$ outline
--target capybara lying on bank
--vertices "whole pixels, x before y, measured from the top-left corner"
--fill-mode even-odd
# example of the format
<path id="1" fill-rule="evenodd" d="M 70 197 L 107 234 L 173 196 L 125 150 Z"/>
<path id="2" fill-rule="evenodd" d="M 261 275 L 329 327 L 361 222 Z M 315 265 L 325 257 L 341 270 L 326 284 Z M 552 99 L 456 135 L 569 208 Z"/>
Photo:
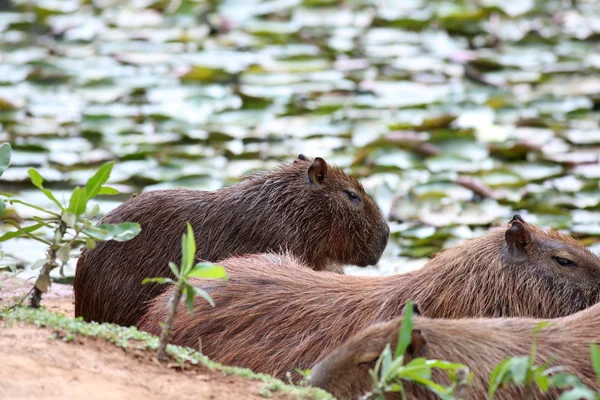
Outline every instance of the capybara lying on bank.
<path id="1" fill-rule="evenodd" d="M 528 355 L 531 349 L 532 333 L 537 324 L 543 320 L 514 318 L 486 319 L 468 319 L 452 320 L 415 317 L 411 345 L 407 353 L 408 358 L 422 357 L 466 364 L 474 374 L 474 378 L 467 390 L 467 399 L 486 399 L 491 371 L 507 357 Z M 339 400 L 353 400 L 370 391 L 372 382 L 369 372 L 388 342 L 394 352 L 402 321 L 401 317 L 374 325 L 358 333 L 312 368 L 309 384 L 328 390 Z M 568 372 L 574 373 L 588 386 L 597 389 L 596 377 L 590 361 L 590 343 L 600 343 L 600 303 L 587 309 L 566 317 L 555 319 L 538 333 L 536 362 L 540 365 L 550 360 L 551 354 L 555 357 L 552 365 L 560 365 L 568 368 Z M 407 398 L 422 399 L 438 399 L 439 397 L 422 386 L 403 381 Z M 509 385 L 498 390 L 493 398 L 511 400 L 524 398 L 524 388 Z M 545 394 L 534 390 L 534 399 L 557 399 L 559 390 L 554 389 Z M 433 380 L 439 383 L 447 384 L 441 371 L 433 370 Z M 402 399 L 401 395 L 389 393 L 385 399 Z"/>
<path id="2" fill-rule="evenodd" d="M 600 259 L 571 237 L 526 223 L 516 215 L 508 228 L 498 228 L 485 235 L 441 252 L 420 270 L 388 277 L 363 277 L 311 271 L 291 257 L 271 254 L 231 258 L 220 262 L 227 270 L 229 281 L 195 280 L 194 284 L 208 291 L 217 306 L 213 308 L 200 298 L 195 301 L 196 312 L 192 315 L 182 306 L 174 321 L 173 344 L 195 347 L 201 338 L 203 352 L 216 361 L 283 377 L 287 371 L 310 368 L 315 362 L 355 333 L 376 322 L 386 321 L 400 315 L 407 299 L 415 299 L 425 316 L 436 318 L 494 317 L 511 316 L 548 318 L 569 315 L 600 301 Z M 171 289 L 152 301 L 149 311 L 140 321 L 137 327 L 155 334 L 160 334 L 159 322 L 165 319 Z"/>
<path id="3" fill-rule="evenodd" d="M 212 192 L 185 189 L 163 190 L 144 193 L 129 200 L 112 211 L 103 219 L 102 223 L 138 222 L 143 230 L 135 239 L 125 242 L 108 241 L 99 243 L 94 250 L 85 250 L 78 260 L 74 284 L 75 298 L 75 315 L 83 317 L 87 321 L 108 322 L 134 326 L 145 310 L 145 303 L 168 288 L 164 285 L 141 285 L 143 278 L 173 276 L 167 263 L 181 259 L 181 238 L 188 220 L 193 228 L 197 243 L 197 258 L 209 261 L 215 261 L 239 254 L 288 251 L 305 266 L 317 270 L 343 272 L 342 263 L 363 266 L 376 264 L 387 244 L 389 228 L 377 205 L 366 193 L 358 181 L 348 176 L 340 169 L 329 166 L 321 157 L 311 161 L 301 154 L 294 162 L 270 171 L 254 174 L 237 184 Z"/>

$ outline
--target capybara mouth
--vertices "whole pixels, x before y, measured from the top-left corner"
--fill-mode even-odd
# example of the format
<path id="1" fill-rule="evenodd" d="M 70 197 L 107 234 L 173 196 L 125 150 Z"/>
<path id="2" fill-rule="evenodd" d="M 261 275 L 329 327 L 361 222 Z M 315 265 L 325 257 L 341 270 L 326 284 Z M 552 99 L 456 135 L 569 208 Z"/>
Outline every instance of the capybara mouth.
<path id="1" fill-rule="evenodd" d="M 378 263 L 381 258 L 383 251 L 383 249 L 379 254 L 373 257 L 368 258 L 361 263 L 357 264 L 360 267 L 374 266 Z"/>

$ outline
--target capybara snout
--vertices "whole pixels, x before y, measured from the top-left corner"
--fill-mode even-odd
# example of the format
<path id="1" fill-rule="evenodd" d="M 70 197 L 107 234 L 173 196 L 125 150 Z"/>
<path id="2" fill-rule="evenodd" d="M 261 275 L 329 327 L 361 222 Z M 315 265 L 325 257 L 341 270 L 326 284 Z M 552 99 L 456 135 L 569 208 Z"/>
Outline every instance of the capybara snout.
<path id="1" fill-rule="evenodd" d="M 376 265 L 381 257 L 387 245 L 389 237 L 390 231 L 389 227 L 386 221 L 383 218 L 380 222 L 380 227 L 373 236 L 373 243 L 372 247 L 374 251 L 373 252 L 370 258 L 366 258 L 364 263 L 357 263 L 357 265 L 362 267 L 370 265 Z"/>

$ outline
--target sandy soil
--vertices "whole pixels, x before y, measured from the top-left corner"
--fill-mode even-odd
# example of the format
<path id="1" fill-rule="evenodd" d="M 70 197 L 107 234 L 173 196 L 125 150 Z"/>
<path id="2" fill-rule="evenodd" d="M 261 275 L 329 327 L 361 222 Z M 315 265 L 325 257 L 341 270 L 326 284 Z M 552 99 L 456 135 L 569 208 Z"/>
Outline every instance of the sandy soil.
<path id="1" fill-rule="evenodd" d="M 43 295 L 42 305 L 52 311 L 59 312 L 68 316 L 74 317 L 74 299 L 73 288 L 71 285 L 52 283 L 50 291 Z M 26 283 L 21 280 L 13 279 L 3 279 L 0 274 L 0 304 L 13 304 L 16 298 L 25 294 L 33 287 L 34 281 L 32 280 Z"/>
<path id="2" fill-rule="evenodd" d="M 263 383 L 248 381 L 236 376 L 226 376 L 218 372 L 198 369 L 183 371 L 166 368 L 156 364 L 150 353 L 139 351 L 125 351 L 103 340 L 80 337 L 69 343 L 51 338 L 52 331 L 24 325 L 0 329 L 0 399 L 40 400 L 79 399 L 85 400 L 100 399 L 146 399 L 150 400 L 191 399 L 265 399 L 258 394 Z M 272 398 L 284 398 L 279 395 Z"/>
<path id="3" fill-rule="evenodd" d="M 185 400 L 212 399 L 218 400 L 241 399 L 265 399 L 258 394 L 264 383 L 256 381 L 249 381 L 236 376 L 229 376 L 198 366 L 191 366 L 186 370 L 162 367 L 156 363 L 152 353 L 138 350 L 123 350 L 101 339 L 78 337 L 71 342 L 51 338 L 53 332 L 49 329 L 39 328 L 29 325 L 15 325 L 4 328 L 0 326 L 0 400 L 15 400 L 52 400 L 57 399 L 82 400 L 111 399 Z M 42 304 L 52 310 L 73 316 L 73 294 L 71 285 L 53 284 L 51 293 L 44 296 Z M 9 302 L 13 296 L 25 293 L 32 284 L 23 287 L 22 283 L 1 281 L 0 304 Z M 272 399 L 288 398 L 274 392 Z"/>

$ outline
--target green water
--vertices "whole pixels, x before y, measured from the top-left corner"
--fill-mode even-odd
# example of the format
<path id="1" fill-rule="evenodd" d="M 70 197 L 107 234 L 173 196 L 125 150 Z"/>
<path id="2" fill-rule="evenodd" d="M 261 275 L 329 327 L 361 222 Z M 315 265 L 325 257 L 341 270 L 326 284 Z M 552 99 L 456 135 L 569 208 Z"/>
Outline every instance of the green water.
<path id="1" fill-rule="evenodd" d="M 0 13 L 0 142 L 8 141 L 15 147 L 11 166 L 0 180 L 0 188 L 33 203 L 52 206 L 28 184 L 27 167 L 37 167 L 50 187 L 66 197 L 73 185 L 84 183 L 98 165 L 111 159 L 116 161 L 111 181 L 124 195 L 99 201 L 103 214 L 137 191 L 186 186 L 211 191 L 233 182 L 242 174 L 296 158 L 298 153 L 323 157 L 357 176 L 389 217 L 393 234 L 380 267 L 352 273 L 388 274 L 420 266 L 427 255 L 508 221 L 517 210 L 527 221 L 561 229 L 577 237 L 599 254 L 600 216 L 600 125 L 600 2 L 515 0 L 421 1 L 240 0 L 208 1 L 18 1 Z M 45 254 L 38 242 L 20 239 L 2 245 L 7 261 L 27 266 Z M 37 214 L 17 206 L 8 212 L 26 219 Z M 475 190 L 460 183 L 475 179 Z M 72 264 L 65 274 L 73 275 Z"/>

